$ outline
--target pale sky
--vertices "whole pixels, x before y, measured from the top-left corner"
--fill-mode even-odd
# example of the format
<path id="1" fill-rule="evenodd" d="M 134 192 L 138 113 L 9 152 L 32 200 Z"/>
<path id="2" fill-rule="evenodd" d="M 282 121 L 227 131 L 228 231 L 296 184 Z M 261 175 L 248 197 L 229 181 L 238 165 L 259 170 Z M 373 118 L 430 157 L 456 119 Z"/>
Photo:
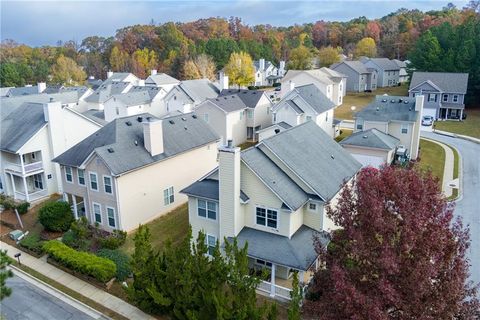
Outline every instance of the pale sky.
<path id="1" fill-rule="evenodd" d="M 286 26 L 323 20 L 332 21 L 346 21 L 361 16 L 369 18 L 379 18 L 400 8 L 417 9 L 424 11 L 442 9 L 449 1 L 427 0 L 408 1 L 394 0 L 376 1 L 372 0 L 350 1 L 337 0 L 303 1 L 267 1 L 253 0 L 181 1 L 74 1 L 70 0 L 56 1 L 8 1 L 0 0 L 1 12 L 1 26 L 0 33 L 1 39 L 12 39 L 32 46 L 55 45 L 58 40 L 75 40 L 79 42 L 87 36 L 96 35 L 108 37 L 114 35 L 116 30 L 126 26 L 137 24 L 147 24 L 153 19 L 156 23 L 172 21 L 186 22 L 202 18 L 239 16 L 248 25 L 269 24 L 276 26 Z M 463 1 L 451 1 L 461 9 L 468 1 Z"/>

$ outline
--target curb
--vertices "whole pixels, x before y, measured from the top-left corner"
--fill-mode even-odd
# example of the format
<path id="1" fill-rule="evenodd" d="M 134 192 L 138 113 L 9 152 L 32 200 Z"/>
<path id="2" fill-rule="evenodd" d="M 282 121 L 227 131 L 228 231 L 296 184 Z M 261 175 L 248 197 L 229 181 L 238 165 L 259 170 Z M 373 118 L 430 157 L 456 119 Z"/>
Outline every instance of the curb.
<path id="1" fill-rule="evenodd" d="M 459 138 L 465 140 L 479 144 L 480 144 L 480 139 L 479 139 L 469 136 L 457 134 L 445 131 L 437 130 L 435 129 L 431 131 L 436 134 L 447 136 L 455 138 Z"/>

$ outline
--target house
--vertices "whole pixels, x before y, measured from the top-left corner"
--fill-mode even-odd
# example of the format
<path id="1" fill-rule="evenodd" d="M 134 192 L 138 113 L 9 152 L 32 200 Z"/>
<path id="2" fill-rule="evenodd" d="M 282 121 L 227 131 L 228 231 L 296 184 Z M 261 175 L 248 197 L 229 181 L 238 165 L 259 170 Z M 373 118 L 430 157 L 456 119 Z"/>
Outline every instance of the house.
<path id="1" fill-rule="evenodd" d="M 107 72 L 107 78 L 108 79 L 104 80 L 103 84 L 107 84 L 117 82 L 124 82 L 129 83 L 133 85 L 140 85 L 144 84 L 144 81 L 135 76 L 134 74 L 126 72 L 114 72 L 111 71 Z"/>
<path id="2" fill-rule="evenodd" d="M 356 113 L 354 117 L 355 121 L 354 132 L 363 132 L 374 128 L 388 135 L 392 136 L 400 141 L 399 147 L 407 151 L 409 160 L 416 160 L 418 156 L 421 121 L 421 116 L 424 105 L 424 96 L 419 95 L 415 97 L 389 96 L 383 95 L 381 96 L 376 96 L 374 101 L 362 110 Z M 370 157 L 370 161 L 373 165 L 380 160 L 373 158 L 379 155 L 375 152 L 370 152 L 363 146 L 366 156 Z"/>
<path id="3" fill-rule="evenodd" d="M 329 99 L 337 106 L 341 105 L 343 102 L 343 98 L 346 93 L 346 86 L 347 78 L 344 74 L 328 68 L 323 67 L 323 68 L 311 70 L 289 70 L 281 81 L 281 88 L 282 96 L 286 94 L 291 88 L 293 82 L 295 86 L 300 86 L 309 84 L 313 84 Z"/>
<path id="4" fill-rule="evenodd" d="M 399 83 L 405 83 L 409 81 L 409 76 L 407 72 L 407 65 L 410 61 L 407 60 L 403 61 L 396 59 L 391 60 L 394 62 L 395 62 L 400 69 L 399 72 Z"/>
<path id="5" fill-rule="evenodd" d="M 425 104 L 423 114 L 431 116 L 437 119 L 462 119 L 465 106 L 464 101 L 468 85 L 468 73 L 453 73 L 431 72 L 416 72 L 413 73 L 409 89 L 409 96 L 414 97 L 420 94 L 425 95 Z"/>
<path id="6" fill-rule="evenodd" d="M 256 133 L 258 137 L 259 142 L 265 139 L 275 135 L 292 127 L 292 126 L 285 122 L 279 122 L 267 127 L 263 129 L 258 130 Z"/>
<path id="7" fill-rule="evenodd" d="M 376 70 L 378 75 L 377 83 L 377 87 L 387 87 L 398 86 L 399 82 L 400 67 L 393 61 L 387 58 L 370 58 L 364 57 L 360 58 L 360 62 L 364 64 L 367 68 L 371 68 Z"/>
<path id="8" fill-rule="evenodd" d="M 133 84 L 129 82 L 123 82 L 109 81 L 101 84 L 92 94 L 85 98 L 83 102 L 78 106 L 78 112 L 84 112 L 88 110 L 104 110 L 104 103 L 114 95 L 128 92 L 132 88 Z"/>
<path id="9" fill-rule="evenodd" d="M 272 124 L 271 103 L 264 91 L 233 89 L 226 89 L 221 91 L 219 97 L 208 99 L 201 103 L 195 108 L 195 112 L 211 126 L 220 137 L 220 143 L 225 144 L 228 140 L 232 140 L 234 145 L 238 145 L 248 140 L 253 141 L 257 140 L 256 131 L 269 126 Z"/>
<path id="10" fill-rule="evenodd" d="M 43 93 L 43 92 L 46 88 L 46 84 L 45 82 L 41 82 L 36 85 L 37 86 L 28 85 L 21 87 L 12 87 L 2 94 L 2 96 L 11 97 L 15 97 L 29 95 L 38 94 Z"/>
<path id="11" fill-rule="evenodd" d="M 98 223 L 99 227 L 108 231 L 115 229 L 130 231 L 170 211 L 186 201 L 188 197 L 178 192 L 216 167 L 218 136 L 208 125 L 194 114 L 182 114 L 159 119 L 149 114 L 143 114 L 121 118 L 117 118 L 54 159 L 61 167 L 64 199 L 72 204 L 75 217 L 85 216 L 91 224 Z"/>
<path id="12" fill-rule="evenodd" d="M 400 144 L 400 140 L 399 139 L 381 131 L 375 128 L 372 128 L 364 131 L 358 131 L 347 137 L 340 142 L 340 145 L 350 152 L 351 155 L 364 166 L 371 166 L 377 168 L 383 165 L 390 165 L 394 159 L 397 149 Z"/>
<path id="13" fill-rule="evenodd" d="M 263 140 L 253 147 L 242 151 L 231 143 L 219 148 L 219 161 L 218 168 L 181 191 L 188 196 L 189 212 L 189 220 L 194 237 L 201 231 L 205 232 L 208 248 L 213 248 L 217 240 L 223 245 L 225 237 L 229 242 L 236 238 L 241 248 L 248 242 L 249 267 L 257 269 L 268 268 L 271 272 L 270 282 L 262 281 L 258 289 L 278 298 L 290 299 L 289 293 L 290 289 L 275 284 L 290 279 L 293 271 L 298 270 L 301 283 L 308 283 L 309 279 L 308 270 L 316 270 L 320 263 L 312 241 L 315 234 L 324 246 L 328 244 L 330 237 L 328 231 L 338 228 L 326 215 L 326 205 L 335 205 L 344 184 L 353 180 L 361 165 L 354 158 L 313 122 L 307 122 L 286 130 Z"/>
<path id="14" fill-rule="evenodd" d="M 42 94 L 2 99 L 1 118 L 0 161 L 0 191 L 16 199 L 31 202 L 35 202 L 54 193 L 62 192 L 62 187 L 59 166 L 52 162 L 53 158 L 101 128 L 102 124 L 91 119 L 75 111 L 69 104 L 74 104 L 73 96 L 79 97 L 75 91 L 48 95 Z M 37 98 L 31 101 L 32 97 Z"/>
<path id="15" fill-rule="evenodd" d="M 363 92 L 369 90 L 376 90 L 377 86 L 377 77 L 378 75 L 376 70 L 372 68 L 368 68 L 359 61 L 350 61 L 346 60 L 341 62 L 333 64 L 330 68 L 331 69 L 346 75 L 347 79 L 346 84 L 346 91 L 351 92 Z"/>
<path id="16" fill-rule="evenodd" d="M 254 61 L 255 74 L 255 78 L 254 85 L 257 86 L 271 86 L 279 81 L 283 76 L 285 72 L 285 61 L 280 61 L 279 69 L 270 61 L 266 61 L 263 58 L 258 60 Z"/>
<path id="17" fill-rule="evenodd" d="M 207 99 L 215 98 L 220 94 L 220 89 L 208 79 L 198 79 L 196 80 L 188 80 L 182 81 L 177 85 L 174 86 L 167 94 L 164 99 L 166 108 L 166 112 L 172 112 L 179 111 L 183 113 L 191 112 L 194 108 Z"/>
<path id="18" fill-rule="evenodd" d="M 333 116 L 335 104 L 329 99 L 313 84 L 309 84 L 307 85 L 293 87 L 291 91 L 286 94 L 272 109 L 273 117 L 273 123 L 285 122 L 291 126 L 295 126 L 311 120 L 324 130 L 329 136 L 334 137 L 333 120 Z"/>
<path id="19" fill-rule="evenodd" d="M 168 93 L 174 86 L 179 84 L 181 82 L 180 81 L 164 73 L 157 73 L 157 70 L 151 70 L 151 74 L 145 81 L 145 85 L 147 86 L 151 86 L 158 87 L 163 89 Z"/>

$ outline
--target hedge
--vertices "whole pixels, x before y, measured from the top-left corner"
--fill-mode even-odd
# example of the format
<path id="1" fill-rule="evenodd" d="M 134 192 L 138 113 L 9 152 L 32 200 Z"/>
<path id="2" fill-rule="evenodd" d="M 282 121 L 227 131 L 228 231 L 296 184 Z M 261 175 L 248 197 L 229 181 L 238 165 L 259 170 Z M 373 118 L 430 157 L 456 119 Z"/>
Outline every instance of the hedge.
<path id="1" fill-rule="evenodd" d="M 39 211 L 39 221 L 47 230 L 57 232 L 67 231 L 70 227 L 71 223 L 74 221 L 74 217 L 70 207 L 69 203 L 62 201 L 53 201 L 45 204 Z"/>
<path id="2" fill-rule="evenodd" d="M 22 239 L 19 243 L 21 246 L 34 252 L 40 255 L 43 251 L 42 247 L 44 242 L 40 239 L 40 235 L 35 233 L 30 233 Z"/>
<path id="3" fill-rule="evenodd" d="M 130 257 L 125 253 L 121 251 L 117 250 L 106 249 L 102 249 L 97 252 L 97 256 L 109 259 L 115 263 L 117 268 L 116 279 L 119 281 L 123 281 L 130 276 L 131 272 L 130 263 Z"/>
<path id="4" fill-rule="evenodd" d="M 104 283 L 112 279 L 116 274 L 116 266 L 114 262 L 108 259 L 100 257 L 90 253 L 77 251 L 57 240 L 52 240 L 47 242 L 43 245 L 43 249 L 55 260 L 69 268 L 92 277 Z"/>

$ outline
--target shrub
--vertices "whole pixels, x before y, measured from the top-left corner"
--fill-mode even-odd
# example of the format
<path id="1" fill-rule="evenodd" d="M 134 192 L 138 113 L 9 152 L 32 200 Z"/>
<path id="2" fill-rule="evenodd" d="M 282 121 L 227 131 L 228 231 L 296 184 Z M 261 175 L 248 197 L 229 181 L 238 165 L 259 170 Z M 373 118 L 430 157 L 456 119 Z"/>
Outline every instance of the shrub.
<path id="1" fill-rule="evenodd" d="M 98 256 L 109 259 L 115 263 L 117 269 L 116 276 L 117 281 L 124 281 L 131 273 L 130 261 L 130 257 L 122 251 L 106 249 L 102 249 L 97 252 Z"/>
<path id="2" fill-rule="evenodd" d="M 52 240 L 47 242 L 43 245 L 43 249 L 55 260 L 73 270 L 93 277 L 102 282 L 107 282 L 115 276 L 117 270 L 114 262 L 106 258 L 99 257 L 93 254 L 74 250 L 58 240 Z"/>
<path id="3" fill-rule="evenodd" d="M 30 206 L 30 203 L 28 202 L 23 202 L 17 205 L 16 204 L 16 208 L 19 214 L 23 214 L 27 213 L 28 210 Z"/>
<path id="4" fill-rule="evenodd" d="M 22 239 L 19 243 L 21 246 L 26 248 L 34 252 L 38 253 L 42 253 L 43 251 L 42 247 L 43 243 L 43 242 L 40 238 L 39 234 L 31 233 L 30 233 Z"/>
<path id="5" fill-rule="evenodd" d="M 39 211 L 39 221 L 47 230 L 57 232 L 67 231 L 74 220 L 70 205 L 66 202 L 60 201 L 62 202 L 57 201 L 53 202 L 50 202 L 44 205 Z"/>
<path id="6" fill-rule="evenodd" d="M 125 243 L 127 235 L 128 234 L 124 231 L 118 230 L 114 230 L 111 234 L 104 238 L 99 238 L 99 242 L 102 248 L 110 249 L 113 250 L 118 248 Z"/>
<path id="7" fill-rule="evenodd" d="M 2 195 L 0 199 L 0 203 L 4 208 L 6 210 L 14 209 L 15 207 L 15 201 L 10 197 L 3 195 Z"/>

